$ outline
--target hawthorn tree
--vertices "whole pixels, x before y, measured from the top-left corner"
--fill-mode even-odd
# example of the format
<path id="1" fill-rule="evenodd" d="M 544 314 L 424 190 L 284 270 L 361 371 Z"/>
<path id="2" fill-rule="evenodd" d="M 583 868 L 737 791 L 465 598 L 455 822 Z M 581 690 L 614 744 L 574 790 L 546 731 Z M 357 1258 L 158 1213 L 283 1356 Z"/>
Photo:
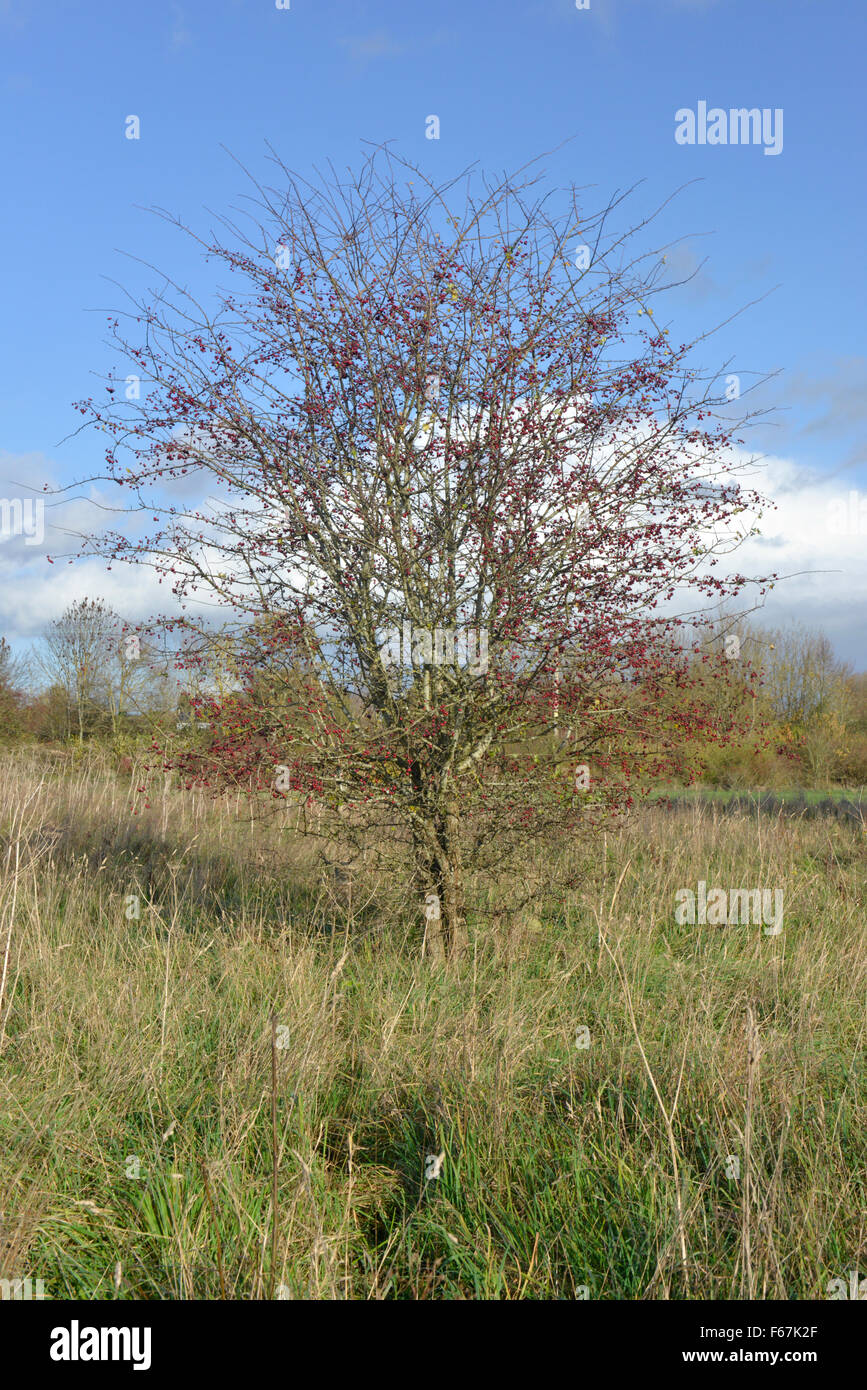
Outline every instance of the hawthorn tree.
<path id="1" fill-rule="evenodd" d="M 752 530 L 738 520 L 762 501 L 733 478 L 731 436 L 711 388 L 654 316 L 664 272 L 661 252 L 629 252 L 637 231 L 611 228 L 622 198 L 588 215 L 573 188 L 551 212 L 532 171 L 475 190 L 471 173 L 441 185 L 380 147 L 345 182 L 332 175 L 313 186 L 279 165 L 280 191 L 258 185 L 250 225 L 196 241 L 231 281 L 204 304 L 174 282 L 109 327 L 132 369 L 109 379 L 107 402 L 80 401 L 79 410 L 109 434 L 108 475 L 153 524 L 146 534 L 105 533 L 86 549 L 160 570 L 183 605 L 190 663 L 204 660 L 214 634 L 190 615 L 189 604 L 204 597 L 226 610 L 218 639 L 227 682 L 200 685 L 196 701 L 209 736 L 168 763 L 215 787 L 245 784 L 265 798 L 316 797 L 321 833 L 377 849 L 405 844 L 428 945 L 436 957 L 456 955 L 466 943 L 467 876 L 519 871 L 528 845 L 545 845 L 551 877 L 563 838 L 630 804 L 632 782 L 663 774 L 690 736 L 724 736 L 690 700 L 691 669 L 678 630 L 706 601 L 736 594 L 748 580 L 714 573 L 719 557 Z"/>

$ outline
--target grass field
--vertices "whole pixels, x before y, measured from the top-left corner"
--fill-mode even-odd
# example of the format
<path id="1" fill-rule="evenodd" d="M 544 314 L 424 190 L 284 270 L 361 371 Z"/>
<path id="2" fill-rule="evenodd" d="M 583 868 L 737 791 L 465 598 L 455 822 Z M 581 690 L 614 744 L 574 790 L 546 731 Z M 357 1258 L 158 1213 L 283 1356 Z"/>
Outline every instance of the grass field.
<path id="1" fill-rule="evenodd" d="M 166 787 L 143 815 L 131 815 L 128 785 L 107 768 L 55 769 L 20 752 L 3 762 L 0 1064 L 0 1277 L 44 1279 L 46 1296 L 92 1299 L 285 1298 L 510 1299 L 825 1298 L 828 1281 L 867 1265 L 865 1036 L 867 840 L 860 825 L 717 814 L 713 807 L 642 811 L 624 831 L 561 849 L 580 863 L 583 887 L 567 900 L 539 902 L 536 915 L 494 934 L 487 900 L 478 899 L 469 955 L 459 971 L 436 971 L 419 959 L 414 926 L 397 912 L 356 923 L 334 908 L 308 848 L 292 832 Z M 760 925 L 688 926 L 675 921 L 675 892 L 698 883 L 784 889 L 784 931 L 768 937 Z M 425 1179 L 427 1156 L 443 1156 L 438 1178 Z"/>
<path id="2" fill-rule="evenodd" d="M 739 788 L 695 784 L 687 787 L 676 786 L 658 787 L 650 791 L 649 800 L 656 801 L 664 798 L 725 804 L 740 798 L 749 797 L 757 801 L 764 797 L 770 797 L 785 803 L 805 803 L 808 807 L 817 806 L 829 800 L 836 803 L 845 801 L 864 808 L 867 817 L 867 787 L 834 787 L 827 789 L 785 787 L 766 792 Z"/>

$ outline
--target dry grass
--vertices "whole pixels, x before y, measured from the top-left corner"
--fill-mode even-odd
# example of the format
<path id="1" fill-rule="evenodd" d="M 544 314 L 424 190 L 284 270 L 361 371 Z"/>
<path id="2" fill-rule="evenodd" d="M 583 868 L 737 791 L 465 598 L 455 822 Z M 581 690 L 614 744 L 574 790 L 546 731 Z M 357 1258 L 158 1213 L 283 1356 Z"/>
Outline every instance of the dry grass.
<path id="1" fill-rule="evenodd" d="M 865 836 L 846 824 L 645 811 L 622 833 L 568 848 L 583 867 L 583 890 L 566 901 L 538 901 L 536 920 L 492 932 L 497 903 L 479 898 L 468 957 L 459 973 L 437 973 L 418 959 L 417 942 L 387 885 L 372 883 L 351 919 L 319 876 L 309 847 L 289 829 L 252 823 L 241 804 L 221 807 L 166 786 L 148 811 L 132 816 L 128 788 L 105 766 L 62 767 L 20 752 L 1 766 L 3 883 L 0 898 L 0 1277 L 44 1278 L 47 1296 L 86 1298 L 579 1298 L 815 1298 L 865 1260 Z M 785 931 L 772 938 L 758 926 L 678 926 L 674 891 L 697 884 L 784 888 Z M 445 1154 L 439 1178 L 424 1180 L 426 1155 Z M 545 852 L 528 847 L 528 871 L 545 874 Z"/>

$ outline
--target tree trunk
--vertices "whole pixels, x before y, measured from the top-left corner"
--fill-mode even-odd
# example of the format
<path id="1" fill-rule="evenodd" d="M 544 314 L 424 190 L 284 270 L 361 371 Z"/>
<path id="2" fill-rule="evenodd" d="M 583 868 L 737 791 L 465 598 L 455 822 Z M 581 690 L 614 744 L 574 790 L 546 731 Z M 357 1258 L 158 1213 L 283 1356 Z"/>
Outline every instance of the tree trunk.
<path id="1" fill-rule="evenodd" d="M 424 902 L 424 953 L 436 964 L 455 961 L 464 953 L 468 943 L 464 883 L 457 808 L 455 802 L 451 804 L 425 824 L 425 837 L 417 838 L 415 844 L 417 881 L 421 889 Z"/>

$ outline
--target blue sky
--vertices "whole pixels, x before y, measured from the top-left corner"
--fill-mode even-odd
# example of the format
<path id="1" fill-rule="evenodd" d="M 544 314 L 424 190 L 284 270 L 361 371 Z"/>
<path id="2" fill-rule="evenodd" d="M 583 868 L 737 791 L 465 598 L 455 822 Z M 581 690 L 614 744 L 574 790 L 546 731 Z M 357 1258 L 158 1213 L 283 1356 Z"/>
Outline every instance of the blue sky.
<path id="1" fill-rule="evenodd" d="M 4 216 L 0 222 L 3 330 L 0 387 L 0 497 L 26 496 L 23 488 L 66 483 L 100 469 L 99 437 L 90 432 L 60 443 L 80 422 L 71 402 L 98 391 L 98 375 L 120 364 L 104 343 L 106 314 L 158 280 L 144 260 L 195 287 L 203 271 L 188 243 L 145 210 L 163 206 L 205 234 L 248 190 L 236 160 L 267 180 L 266 141 L 297 171 L 359 163 L 363 141 L 392 140 L 398 152 L 444 179 L 474 161 L 494 175 L 542 154 L 548 184 L 588 186 L 588 209 L 639 183 L 630 205 L 635 222 L 684 186 L 664 210 L 647 244 L 681 239 L 672 259 L 677 272 L 698 271 L 691 283 L 667 296 L 664 320 L 676 340 L 725 324 L 705 346 L 704 365 L 738 373 L 743 384 L 779 372 L 755 397 L 756 405 L 778 407 L 768 424 L 749 433 L 749 444 L 768 456 L 760 487 L 779 504 L 763 540 L 744 552 L 738 567 L 799 574 L 775 593 L 766 619 L 823 625 L 841 656 L 867 669 L 867 360 L 864 343 L 865 184 L 863 86 L 867 7 L 848 0 L 594 0 L 582 11 L 570 0 L 509 1 L 291 0 L 287 11 L 270 0 L 153 0 L 146 7 L 91 0 L 82 6 L 0 0 L 0 83 Z M 154 611 L 159 593 L 139 572 L 105 574 L 94 562 L 47 566 L 44 553 L 71 549 L 55 528 L 85 526 L 95 513 L 83 501 L 48 510 L 45 543 L 0 539 L 0 632 L 24 646 L 73 598 L 101 593 L 133 621 Z M 783 148 L 776 156 L 755 145 L 681 145 L 675 141 L 675 112 L 706 106 L 782 110 Z M 140 117 L 140 139 L 124 138 L 128 115 Z M 833 506 L 849 506 L 843 528 L 828 523 Z M 439 116 L 440 139 L 425 139 L 426 117 Z"/>

